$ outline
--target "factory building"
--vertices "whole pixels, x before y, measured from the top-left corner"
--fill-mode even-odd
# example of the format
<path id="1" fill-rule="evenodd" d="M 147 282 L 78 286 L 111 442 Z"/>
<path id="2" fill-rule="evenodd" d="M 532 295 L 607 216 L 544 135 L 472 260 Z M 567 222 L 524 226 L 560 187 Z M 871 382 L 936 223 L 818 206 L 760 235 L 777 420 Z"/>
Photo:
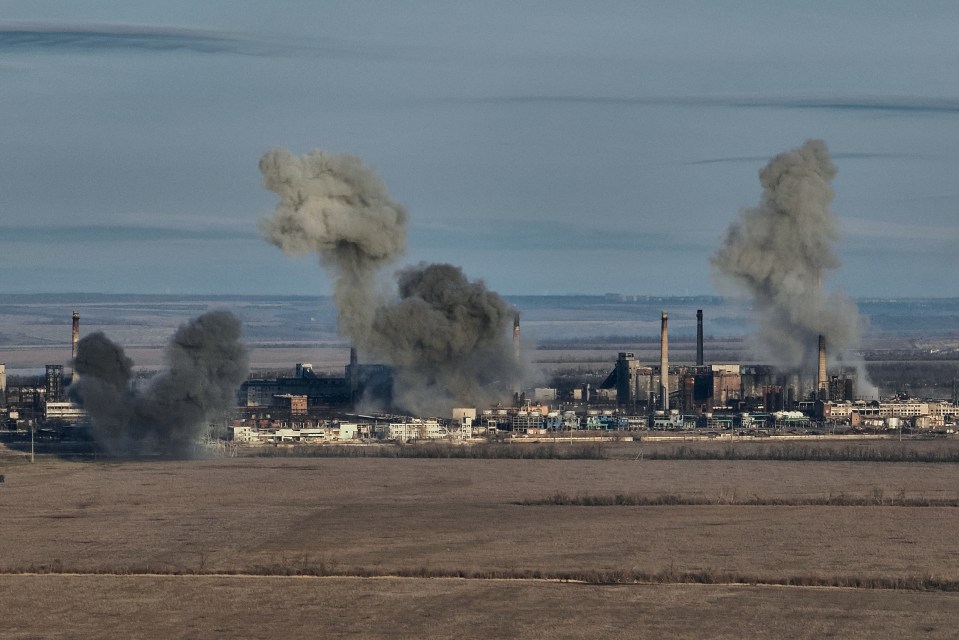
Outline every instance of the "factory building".
<path id="1" fill-rule="evenodd" d="M 614 390 L 619 408 L 650 413 L 657 411 L 667 413 L 673 408 L 684 414 L 701 414 L 716 411 L 792 411 L 803 408 L 800 403 L 831 399 L 841 401 L 854 399 L 855 376 L 844 372 L 828 377 L 825 371 L 825 339 L 819 336 L 816 376 L 784 375 L 770 366 L 733 363 L 704 363 L 702 310 L 697 310 L 696 365 L 670 365 L 668 358 L 668 339 L 667 314 L 663 311 L 661 319 L 660 366 L 643 366 L 633 352 L 620 351 L 613 370 L 600 386 L 601 390 Z"/>
<path id="2" fill-rule="evenodd" d="M 58 365 L 46 364 L 45 385 L 45 398 L 47 402 L 53 402 L 58 403 L 64 401 L 63 374 L 63 365 Z"/>
<path id="3" fill-rule="evenodd" d="M 442 425 L 435 419 L 422 420 L 414 419 L 407 422 L 399 423 L 391 423 L 387 426 L 386 435 L 386 439 L 400 442 L 404 442 L 422 439 L 432 440 L 448 438 L 452 435 L 451 431 Z"/>
<path id="4" fill-rule="evenodd" d="M 46 422 L 57 421 L 68 423 L 75 423 L 85 421 L 87 417 L 86 411 L 71 402 L 55 402 L 47 401 L 44 406 L 44 419 Z"/>
<path id="5" fill-rule="evenodd" d="M 351 409 L 358 400 L 365 398 L 387 407 L 392 399 L 392 369 L 384 365 L 362 365 L 357 363 L 354 351 L 342 377 L 317 375 L 309 363 L 297 363 L 294 376 L 271 379 L 254 379 L 245 381 L 238 390 L 238 405 L 245 407 L 266 407 L 304 414 L 310 410 Z"/>

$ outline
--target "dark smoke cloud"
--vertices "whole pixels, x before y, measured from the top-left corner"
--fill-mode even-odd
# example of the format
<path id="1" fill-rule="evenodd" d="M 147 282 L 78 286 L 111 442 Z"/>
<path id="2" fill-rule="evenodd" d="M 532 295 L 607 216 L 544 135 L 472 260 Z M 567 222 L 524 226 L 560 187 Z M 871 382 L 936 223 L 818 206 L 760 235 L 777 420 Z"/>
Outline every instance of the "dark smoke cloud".
<path id="1" fill-rule="evenodd" d="M 260 230 L 264 237 L 290 255 L 318 254 L 321 262 L 333 275 L 335 300 L 339 313 L 339 330 L 361 342 L 372 321 L 372 314 L 376 305 L 374 284 L 377 271 L 386 263 L 400 256 L 405 250 L 407 213 L 404 207 L 390 198 L 381 179 L 355 156 L 326 153 L 318 150 L 298 158 L 285 150 L 273 150 L 263 156 L 259 164 L 265 186 L 280 197 L 280 203 L 272 216 L 261 221 Z"/>
<path id="2" fill-rule="evenodd" d="M 457 405 L 480 406 L 493 400 L 512 382 L 517 370 L 508 335 L 516 310 L 480 281 L 470 282 L 459 267 L 446 264 L 422 264 L 398 272 L 399 300 L 378 308 L 372 325 L 370 349 L 396 365 L 395 401 L 408 410 L 419 414 L 448 410 Z"/>
<path id="3" fill-rule="evenodd" d="M 79 379 L 69 388 L 70 396 L 89 413 L 96 441 L 113 453 L 124 455 L 159 453 L 178 456 L 187 455 L 209 419 L 228 410 L 235 402 L 235 392 L 249 371 L 247 350 L 240 341 L 241 323 L 233 314 L 222 310 L 205 313 L 179 327 L 165 351 L 166 370 L 152 379 L 142 391 L 131 388 L 133 362 L 125 355 L 123 349 L 98 331 L 79 340 L 75 365 Z"/>
<path id="4" fill-rule="evenodd" d="M 738 221 L 727 230 L 722 247 L 712 260 L 718 274 L 749 294 L 757 311 L 761 342 L 774 362 L 786 370 L 810 370 L 817 358 L 818 335 L 824 335 L 831 354 L 859 347 L 859 315 L 855 305 L 845 294 L 824 292 L 822 283 L 825 272 L 838 268 L 840 263 L 834 249 L 838 235 L 836 215 L 829 207 L 834 195 L 831 182 L 837 172 L 824 141 L 808 140 L 801 147 L 775 156 L 758 175 L 764 191 L 758 206 L 743 210 Z"/>
<path id="5" fill-rule="evenodd" d="M 299 158 L 285 151 L 273 150 L 259 161 L 266 187 L 281 197 L 275 213 L 259 226 L 266 239 L 289 254 L 318 253 L 321 263 L 333 275 L 340 330 L 368 355 L 385 359 L 395 367 L 394 402 L 405 410 L 421 414 L 444 412 L 458 404 L 474 405 L 502 395 L 517 372 L 507 339 L 514 312 L 497 294 L 486 289 L 482 282 L 469 282 L 460 269 L 450 265 L 421 265 L 399 271 L 397 296 L 378 290 L 375 278 L 384 265 L 404 253 L 407 216 L 406 210 L 390 198 L 380 178 L 353 156 L 315 151 Z"/>

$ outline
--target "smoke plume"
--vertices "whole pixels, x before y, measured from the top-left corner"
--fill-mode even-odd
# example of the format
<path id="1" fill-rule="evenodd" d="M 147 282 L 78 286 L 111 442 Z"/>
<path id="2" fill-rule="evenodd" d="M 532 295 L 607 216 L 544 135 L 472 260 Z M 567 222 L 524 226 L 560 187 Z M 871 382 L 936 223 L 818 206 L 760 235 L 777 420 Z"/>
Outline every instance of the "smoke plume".
<path id="1" fill-rule="evenodd" d="M 817 356 L 818 335 L 825 335 L 827 347 L 833 355 L 859 346 L 859 314 L 853 301 L 841 293 L 825 293 L 822 286 L 824 274 L 840 266 L 834 247 L 838 236 L 836 214 L 829 208 L 834 196 L 831 182 L 837 172 L 824 141 L 808 140 L 801 147 L 775 156 L 759 174 L 763 192 L 759 205 L 742 211 L 739 219 L 727 229 L 722 248 L 711 260 L 717 272 L 749 295 L 758 314 L 760 341 L 770 359 L 782 369 L 793 371 L 809 371 L 814 367 Z"/>
<path id="2" fill-rule="evenodd" d="M 260 221 L 261 235 L 290 255 L 318 254 L 321 262 L 333 275 L 335 300 L 339 313 L 340 331 L 360 340 L 370 326 L 375 305 L 374 281 L 377 271 L 386 263 L 401 255 L 405 250 L 407 213 L 404 207 L 390 198 L 381 179 L 355 156 L 332 154 L 318 150 L 300 157 L 283 150 L 272 150 L 262 157 L 259 164 L 265 187 L 281 197 L 273 216 Z"/>
<path id="3" fill-rule="evenodd" d="M 259 225 L 265 238 L 289 254 L 316 253 L 334 280 L 334 300 L 339 310 L 339 330 L 368 356 L 385 359 L 394 369 L 394 404 L 408 411 L 421 414 L 444 412 L 458 404 L 478 404 L 502 394 L 518 371 L 508 343 L 508 330 L 515 311 L 480 281 L 470 282 L 458 267 L 443 264 L 408 267 L 397 274 L 397 293 L 391 294 L 376 289 L 376 275 L 384 265 L 404 252 L 407 212 L 389 197 L 381 180 L 355 157 L 315 151 L 300 158 L 276 149 L 266 154 L 260 162 L 265 186 L 281 197 L 275 213 Z"/>
<path id="4" fill-rule="evenodd" d="M 479 406 L 492 401 L 496 396 L 495 390 L 505 388 L 515 375 L 517 367 L 512 355 L 508 332 L 516 311 L 496 293 L 488 290 L 481 281 L 469 282 L 460 268 L 446 264 L 422 264 L 398 272 L 399 299 L 378 308 L 373 321 L 371 351 L 388 359 L 396 367 L 395 402 L 408 410 L 419 414 L 451 409 L 455 405 Z"/>
<path id="5" fill-rule="evenodd" d="M 247 351 L 240 341 L 241 323 L 232 313 L 220 310 L 209 312 L 187 322 L 176 331 L 163 356 L 168 369 L 154 377 L 142 391 L 131 388 L 133 362 L 124 353 L 123 349 L 98 331 L 79 340 L 75 365 L 79 378 L 69 389 L 70 396 L 90 414 L 94 439 L 112 453 L 123 455 L 159 453 L 177 456 L 187 455 L 209 419 L 228 410 L 235 402 L 235 392 L 249 371 Z"/>

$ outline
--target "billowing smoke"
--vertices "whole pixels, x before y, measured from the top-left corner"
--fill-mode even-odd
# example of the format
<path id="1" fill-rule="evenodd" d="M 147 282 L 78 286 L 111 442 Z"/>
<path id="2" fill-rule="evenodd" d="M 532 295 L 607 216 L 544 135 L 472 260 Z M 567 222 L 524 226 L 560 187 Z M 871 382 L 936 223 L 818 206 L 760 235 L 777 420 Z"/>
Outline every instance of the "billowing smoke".
<path id="1" fill-rule="evenodd" d="M 834 247 L 838 236 L 836 216 L 829 206 L 834 196 L 831 182 L 837 172 L 824 141 L 808 140 L 801 147 L 775 156 L 759 174 L 763 192 L 759 206 L 742 210 L 740 219 L 728 228 L 722 247 L 711 261 L 719 274 L 749 294 L 758 317 L 761 344 L 772 361 L 787 371 L 814 371 L 819 335 L 825 336 L 828 349 L 833 356 L 858 347 L 860 328 L 858 311 L 853 301 L 841 293 L 826 293 L 821 286 L 825 273 L 840 266 Z M 861 371 L 860 384 L 866 382 Z"/>
<path id="2" fill-rule="evenodd" d="M 326 153 L 318 150 L 298 158 L 283 150 L 272 150 L 262 157 L 259 164 L 265 186 L 281 198 L 273 216 L 260 221 L 260 230 L 265 238 L 290 255 L 318 254 L 321 262 L 334 276 L 334 299 L 338 309 L 340 330 L 358 341 L 362 340 L 372 321 L 372 314 L 375 307 L 374 286 L 375 275 L 382 265 L 401 255 L 405 250 L 407 211 L 390 198 L 381 179 L 355 156 Z"/>
<path id="3" fill-rule="evenodd" d="M 123 349 L 98 331 L 79 340 L 75 364 L 78 380 L 69 389 L 70 395 L 90 416 L 94 438 L 103 448 L 120 455 L 163 454 L 177 456 L 189 455 L 193 444 L 202 433 L 209 419 L 227 411 L 235 404 L 235 391 L 247 376 L 249 355 L 240 341 L 241 323 L 232 313 L 222 310 L 209 312 L 191 320 L 178 328 L 164 354 L 167 369 L 150 380 L 143 390 L 131 387 L 133 362 L 124 353 Z"/>
<path id="4" fill-rule="evenodd" d="M 315 252 L 334 279 L 334 299 L 339 311 L 339 330 L 368 356 L 385 359 L 394 369 L 394 403 L 399 407 L 417 414 L 437 414 L 459 404 L 480 404 L 502 395 L 518 372 L 509 346 L 508 330 L 515 311 L 481 282 L 470 282 L 457 267 L 449 265 L 421 265 L 404 269 L 397 274 L 398 292 L 394 296 L 377 289 L 376 274 L 384 265 L 404 252 L 407 212 L 389 197 L 381 180 L 355 157 L 315 151 L 300 158 L 276 149 L 266 154 L 260 161 L 265 186 L 281 197 L 275 213 L 259 225 L 264 237 L 290 255 Z"/>
<path id="5" fill-rule="evenodd" d="M 370 347 L 373 353 L 381 354 L 396 366 L 394 402 L 412 412 L 420 414 L 449 409 L 456 405 L 479 406 L 491 402 L 512 380 L 518 369 L 512 354 L 508 331 L 516 311 L 496 293 L 488 290 L 481 281 L 470 282 L 458 267 L 446 264 L 422 264 L 398 272 L 399 300 L 378 308 L 372 326 Z"/>

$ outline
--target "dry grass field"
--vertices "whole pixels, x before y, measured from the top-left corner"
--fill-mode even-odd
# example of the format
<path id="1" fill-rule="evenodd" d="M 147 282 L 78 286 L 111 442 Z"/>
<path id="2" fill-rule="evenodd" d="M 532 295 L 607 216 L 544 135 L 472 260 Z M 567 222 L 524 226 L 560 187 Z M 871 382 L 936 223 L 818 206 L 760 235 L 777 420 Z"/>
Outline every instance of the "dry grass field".
<path id="1" fill-rule="evenodd" d="M 206 576 L 34 576 L 0 576 L 3 617 L 0 634 L 3 639 L 132 638 L 243 638 L 262 639 L 335 638 L 456 639 L 523 638 L 548 640 L 583 638 L 623 639 L 650 638 L 691 639 L 792 638 L 861 640 L 881 638 L 954 638 L 959 606 L 959 594 L 713 585 L 625 585 L 603 586 L 501 580 L 308 578 Z"/>
<path id="2" fill-rule="evenodd" d="M 836 494 L 959 499 L 956 464 L 629 459 L 621 452 L 608 460 L 515 460 L 343 458 L 235 458 L 198 461 L 74 462 L 42 457 L 33 466 L 11 451 L 0 457 L 0 539 L 4 540 L 0 563 L 1 637 L 207 637 L 211 635 L 326 637 L 351 635 L 390 637 L 631 637 L 644 633 L 677 637 L 805 636 L 862 637 L 892 636 L 950 637 L 959 618 L 959 593 L 772 586 L 766 583 L 878 585 L 935 578 L 951 590 L 959 580 L 959 549 L 955 544 L 959 508 L 883 506 L 751 506 L 727 504 L 639 506 L 522 506 L 519 502 L 557 494 L 796 498 Z M 490 580 L 510 576 L 583 578 L 602 583 L 643 575 L 663 584 L 586 584 L 540 580 Z M 691 576 L 708 581 L 753 580 L 757 585 L 680 584 Z M 291 573 L 340 577 L 297 577 Z"/>

